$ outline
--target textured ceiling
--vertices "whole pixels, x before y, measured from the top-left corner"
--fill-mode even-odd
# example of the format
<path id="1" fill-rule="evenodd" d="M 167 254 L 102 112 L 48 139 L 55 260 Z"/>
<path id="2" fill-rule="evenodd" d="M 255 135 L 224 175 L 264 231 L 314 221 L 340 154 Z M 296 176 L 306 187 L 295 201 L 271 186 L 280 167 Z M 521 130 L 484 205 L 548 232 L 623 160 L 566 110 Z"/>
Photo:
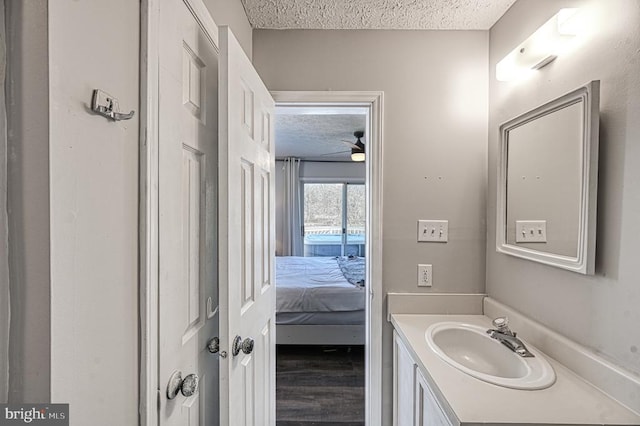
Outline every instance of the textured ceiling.
<path id="1" fill-rule="evenodd" d="M 353 135 L 354 131 L 366 129 L 366 110 L 361 111 L 347 110 L 341 112 L 333 110 L 320 111 L 308 111 L 304 112 L 279 109 L 276 114 L 275 129 L 275 146 L 276 158 L 295 157 L 307 160 L 334 161 L 350 161 L 350 146 L 342 142 L 344 140 L 355 143 L 356 139 Z M 362 141 L 366 144 L 366 134 Z"/>
<path id="2" fill-rule="evenodd" d="M 272 29 L 403 29 L 426 30 L 488 30 L 506 11 L 517 0 L 242 0 L 249 21 L 253 28 Z"/>

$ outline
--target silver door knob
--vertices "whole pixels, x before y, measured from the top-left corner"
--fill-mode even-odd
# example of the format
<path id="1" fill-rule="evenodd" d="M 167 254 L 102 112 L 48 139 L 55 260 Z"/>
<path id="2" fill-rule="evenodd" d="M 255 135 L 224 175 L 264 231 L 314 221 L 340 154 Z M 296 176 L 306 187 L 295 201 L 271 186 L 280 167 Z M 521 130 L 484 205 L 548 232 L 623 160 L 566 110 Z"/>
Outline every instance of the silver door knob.
<path id="1" fill-rule="evenodd" d="M 219 339 L 218 337 L 214 337 L 209 340 L 209 341 L 207 345 L 207 348 L 210 353 L 215 354 L 221 357 L 222 358 L 226 358 L 227 356 L 227 352 L 225 351 L 220 351 L 219 348 Z"/>
<path id="2" fill-rule="evenodd" d="M 236 336 L 233 341 L 232 352 L 233 356 L 237 356 L 241 351 L 246 354 L 250 354 L 253 350 L 254 346 L 254 340 L 251 338 L 247 338 L 243 340 L 240 336 Z"/>
<path id="3" fill-rule="evenodd" d="M 184 379 L 181 384 L 180 389 L 181 393 L 186 397 L 189 397 L 193 395 L 198 391 L 199 383 L 199 378 L 197 374 L 188 374 Z"/>
<path id="4" fill-rule="evenodd" d="M 189 374 L 183 380 L 181 371 L 175 371 L 170 378 L 167 387 L 167 397 L 170 401 L 177 396 L 178 392 L 182 393 L 186 397 L 190 397 L 198 391 L 199 383 L 199 378 L 197 374 Z"/>

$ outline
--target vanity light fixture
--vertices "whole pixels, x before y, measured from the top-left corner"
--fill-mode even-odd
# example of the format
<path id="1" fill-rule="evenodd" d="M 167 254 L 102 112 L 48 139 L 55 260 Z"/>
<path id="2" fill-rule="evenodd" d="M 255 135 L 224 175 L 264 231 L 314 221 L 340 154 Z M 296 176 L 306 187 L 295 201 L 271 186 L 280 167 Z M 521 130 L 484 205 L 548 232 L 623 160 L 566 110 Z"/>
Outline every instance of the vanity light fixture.
<path id="1" fill-rule="evenodd" d="M 522 78 L 545 66 L 557 58 L 566 48 L 579 32 L 579 23 L 577 17 L 578 8 L 566 8 L 562 9 L 501 60 L 496 66 L 496 79 L 500 81 L 509 81 Z"/>

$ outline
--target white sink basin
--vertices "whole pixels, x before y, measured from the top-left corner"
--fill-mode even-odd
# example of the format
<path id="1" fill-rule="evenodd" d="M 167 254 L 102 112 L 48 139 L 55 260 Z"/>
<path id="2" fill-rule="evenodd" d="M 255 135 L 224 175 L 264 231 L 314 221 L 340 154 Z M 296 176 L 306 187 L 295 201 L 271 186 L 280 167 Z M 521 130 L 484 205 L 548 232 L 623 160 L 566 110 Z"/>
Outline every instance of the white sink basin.
<path id="1" fill-rule="evenodd" d="M 528 345 L 526 346 L 535 357 L 521 357 L 486 333 L 487 328 L 458 322 L 441 322 L 432 325 L 426 330 L 425 337 L 428 345 L 437 355 L 452 366 L 467 374 L 484 381 L 508 388 L 533 390 L 547 388 L 555 382 L 555 372 L 543 355 Z"/>

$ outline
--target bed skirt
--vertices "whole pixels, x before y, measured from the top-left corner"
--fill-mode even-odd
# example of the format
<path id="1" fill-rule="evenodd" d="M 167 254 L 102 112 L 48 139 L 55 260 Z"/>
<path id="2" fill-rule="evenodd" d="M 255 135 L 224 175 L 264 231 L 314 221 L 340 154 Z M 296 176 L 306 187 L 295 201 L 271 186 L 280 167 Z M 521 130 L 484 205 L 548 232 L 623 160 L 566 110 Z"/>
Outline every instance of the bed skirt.
<path id="1" fill-rule="evenodd" d="M 284 324 L 276 326 L 276 343 L 286 345 L 364 345 L 366 341 L 365 325 L 288 325 Z"/>

